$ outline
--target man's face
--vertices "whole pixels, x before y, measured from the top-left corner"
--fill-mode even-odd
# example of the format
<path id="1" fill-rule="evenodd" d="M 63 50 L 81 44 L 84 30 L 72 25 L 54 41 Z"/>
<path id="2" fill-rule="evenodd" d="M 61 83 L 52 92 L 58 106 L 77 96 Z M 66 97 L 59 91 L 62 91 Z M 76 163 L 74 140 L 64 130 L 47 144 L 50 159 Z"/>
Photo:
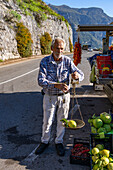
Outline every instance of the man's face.
<path id="1" fill-rule="evenodd" d="M 53 55 L 55 60 L 59 60 L 60 59 L 62 54 L 64 50 L 64 43 L 62 41 L 59 41 L 55 42 L 53 49 L 52 47 Z"/>

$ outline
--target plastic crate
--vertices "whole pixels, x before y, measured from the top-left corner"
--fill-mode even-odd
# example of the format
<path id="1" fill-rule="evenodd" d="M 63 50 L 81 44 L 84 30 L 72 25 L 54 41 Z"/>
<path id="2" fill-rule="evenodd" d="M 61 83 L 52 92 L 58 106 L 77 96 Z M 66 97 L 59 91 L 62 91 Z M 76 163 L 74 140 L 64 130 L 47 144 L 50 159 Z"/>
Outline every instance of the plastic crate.
<path id="1" fill-rule="evenodd" d="M 83 165 L 90 166 L 90 155 L 91 154 L 87 153 L 87 157 L 85 157 L 82 155 L 78 156 L 72 155 L 72 153 L 71 151 L 70 158 L 70 164 L 78 164 Z M 88 147 L 86 148 L 90 149 L 90 145 L 88 140 L 86 140 L 78 139 L 74 138 L 74 142 L 73 149 L 76 143 L 77 144 L 83 144 L 83 147 Z"/>
<path id="2" fill-rule="evenodd" d="M 105 56 L 107 55 L 103 56 L 105 55 L 101 56 L 102 55 L 98 56 L 97 57 L 96 61 L 97 59 L 97 67 L 99 70 L 99 74 L 102 75 L 103 78 L 109 77 L 109 74 L 111 74 L 112 68 L 112 63 L 111 56 Z"/>
<path id="3" fill-rule="evenodd" d="M 98 134 L 90 134 L 90 152 L 92 149 L 93 148 L 98 144 L 103 144 L 105 149 L 106 149 L 110 150 L 111 151 L 109 152 L 113 154 L 113 135 L 111 134 L 105 134 L 105 138 L 101 139 L 100 138 Z M 90 164 L 91 170 L 93 169 L 92 164 L 92 158 L 90 155 Z"/>
<path id="4" fill-rule="evenodd" d="M 98 144 L 103 144 L 106 149 L 110 150 L 111 153 L 113 153 L 113 135 L 111 134 L 105 134 L 105 138 L 103 138 L 101 139 L 98 134 L 90 134 L 90 150 Z"/>

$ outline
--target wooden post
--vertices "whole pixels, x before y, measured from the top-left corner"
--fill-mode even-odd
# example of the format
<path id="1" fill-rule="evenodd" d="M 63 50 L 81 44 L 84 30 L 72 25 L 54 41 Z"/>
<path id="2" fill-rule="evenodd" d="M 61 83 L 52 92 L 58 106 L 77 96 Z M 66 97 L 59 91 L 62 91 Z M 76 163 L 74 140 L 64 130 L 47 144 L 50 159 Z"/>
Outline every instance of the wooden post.
<path id="1" fill-rule="evenodd" d="M 106 42 L 107 50 L 109 50 L 109 37 L 110 31 L 106 31 Z"/>

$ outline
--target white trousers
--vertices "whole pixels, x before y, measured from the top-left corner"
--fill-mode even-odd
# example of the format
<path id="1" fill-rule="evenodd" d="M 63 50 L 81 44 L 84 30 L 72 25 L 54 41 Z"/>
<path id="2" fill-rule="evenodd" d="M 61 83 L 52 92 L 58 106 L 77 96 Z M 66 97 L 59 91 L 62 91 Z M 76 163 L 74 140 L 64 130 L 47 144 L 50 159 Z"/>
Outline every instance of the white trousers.
<path id="1" fill-rule="evenodd" d="M 63 118 L 67 119 L 68 117 L 69 108 L 70 100 L 70 93 L 65 94 L 60 96 L 50 96 L 45 94 L 43 100 L 43 120 L 42 133 L 41 142 L 48 144 L 47 143 L 49 142 L 50 138 L 51 128 L 53 121 L 55 117 L 56 109 L 58 106 L 57 115 L 57 123 L 56 136 L 55 141 L 56 145 L 58 143 L 63 143 L 63 137 L 65 132 L 65 128 L 62 126 L 62 122 L 60 120 Z"/>

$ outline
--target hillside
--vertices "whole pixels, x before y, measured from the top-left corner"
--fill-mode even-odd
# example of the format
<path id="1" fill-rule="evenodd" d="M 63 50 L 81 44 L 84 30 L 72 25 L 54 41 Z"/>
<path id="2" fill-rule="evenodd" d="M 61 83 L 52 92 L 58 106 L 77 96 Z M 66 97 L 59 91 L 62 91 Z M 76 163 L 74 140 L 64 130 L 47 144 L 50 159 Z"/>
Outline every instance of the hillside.
<path id="1" fill-rule="evenodd" d="M 72 31 L 71 27 L 67 21 L 63 16 L 59 15 L 55 12 L 41 0 L 0 0 L 0 53 L 0 61 L 1 61 L 14 58 L 26 57 L 32 55 L 40 55 L 42 51 L 41 49 L 42 49 L 40 41 L 41 37 L 46 33 L 50 34 L 51 39 L 54 39 L 54 37 L 61 37 L 65 40 L 67 45 L 66 46 L 65 51 L 70 51 L 70 44 L 69 40 L 73 41 L 72 38 Z"/>
<path id="2" fill-rule="evenodd" d="M 72 8 L 68 6 L 64 5 L 60 6 L 56 6 L 49 4 L 49 5 L 54 11 L 63 16 L 66 18 L 72 27 L 73 33 L 73 44 L 77 39 L 77 37 L 78 35 L 76 31 L 77 25 L 96 25 L 100 24 L 107 25 L 113 22 L 113 17 L 110 17 L 106 14 L 104 12 L 101 8 L 92 7 L 90 8 Z M 80 38 L 81 44 L 89 44 L 93 47 L 101 47 L 102 45 L 102 38 L 105 37 L 105 32 L 83 32 L 81 33 L 80 34 Z"/>

